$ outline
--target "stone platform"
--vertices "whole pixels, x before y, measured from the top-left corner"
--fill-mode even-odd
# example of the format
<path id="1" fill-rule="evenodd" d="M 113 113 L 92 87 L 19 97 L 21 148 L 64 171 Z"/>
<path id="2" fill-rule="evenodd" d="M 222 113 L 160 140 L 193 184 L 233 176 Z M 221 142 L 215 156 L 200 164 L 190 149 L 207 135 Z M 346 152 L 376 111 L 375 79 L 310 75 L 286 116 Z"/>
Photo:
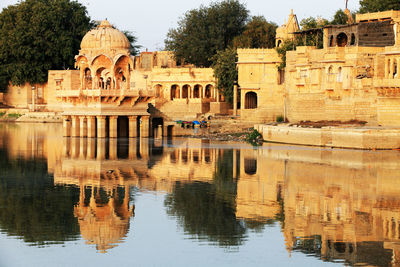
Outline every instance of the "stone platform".
<path id="1" fill-rule="evenodd" d="M 253 127 L 262 134 L 264 141 L 269 142 L 292 144 L 326 147 L 339 148 L 364 149 L 367 150 L 379 150 L 400 149 L 400 128 L 364 127 L 356 127 L 352 128 L 338 127 L 308 128 L 287 126 L 277 126 L 258 124 Z"/>

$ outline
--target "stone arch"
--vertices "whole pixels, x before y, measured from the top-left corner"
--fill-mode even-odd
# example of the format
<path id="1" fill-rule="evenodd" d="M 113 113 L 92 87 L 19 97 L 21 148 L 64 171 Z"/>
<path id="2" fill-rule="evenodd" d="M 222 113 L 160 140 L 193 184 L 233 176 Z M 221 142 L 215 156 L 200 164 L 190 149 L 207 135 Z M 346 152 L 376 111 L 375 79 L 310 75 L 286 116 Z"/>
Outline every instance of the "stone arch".
<path id="1" fill-rule="evenodd" d="M 180 90 L 179 85 L 175 84 L 171 86 L 171 90 L 170 99 L 172 100 L 176 98 L 179 98 L 180 94 Z"/>
<path id="2" fill-rule="evenodd" d="M 153 88 L 156 94 L 156 97 L 164 98 L 163 89 L 162 85 L 160 84 L 156 84 Z"/>
<path id="3" fill-rule="evenodd" d="M 185 84 L 182 88 L 182 97 L 183 99 L 187 98 L 185 99 L 189 98 L 190 89 L 191 89 L 189 85 L 187 84 Z"/>
<path id="4" fill-rule="evenodd" d="M 107 64 L 109 69 L 111 69 L 112 64 L 113 66 L 113 61 L 110 57 L 103 54 L 100 54 L 93 58 L 90 65 L 93 66 L 97 64 L 99 64 L 99 66 L 108 67 L 104 65 L 106 64 L 102 64 L 100 63 L 105 63 Z"/>
<path id="5" fill-rule="evenodd" d="M 130 82 L 130 64 L 131 60 L 128 56 L 124 55 L 121 55 L 115 63 L 114 68 L 114 75 L 116 83 L 116 89 L 127 89 Z"/>
<path id="6" fill-rule="evenodd" d="M 197 83 L 194 87 L 193 92 L 193 98 L 201 98 L 202 86 L 198 84 Z"/>
<path id="7" fill-rule="evenodd" d="M 84 67 L 89 66 L 89 61 L 86 56 L 82 55 L 78 56 L 75 62 L 76 62 L 76 67 L 78 67 L 80 69 Z"/>
<path id="8" fill-rule="evenodd" d="M 282 40 L 278 40 L 277 43 L 277 47 L 281 47 L 282 43 Z"/>
<path id="9" fill-rule="evenodd" d="M 245 95 L 245 109 L 256 109 L 257 107 L 257 93 L 253 92 L 247 92 Z"/>
<path id="10" fill-rule="evenodd" d="M 210 84 L 207 84 L 205 88 L 205 93 L 204 98 L 212 98 L 213 96 L 214 86 Z"/>
<path id="11" fill-rule="evenodd" d="M 345 47 L 347 45 L 348 41 L 348 37 L 346 33 L 342 32 L 338 34 L 336 38 L 336 43 L 338 47 Z"/>

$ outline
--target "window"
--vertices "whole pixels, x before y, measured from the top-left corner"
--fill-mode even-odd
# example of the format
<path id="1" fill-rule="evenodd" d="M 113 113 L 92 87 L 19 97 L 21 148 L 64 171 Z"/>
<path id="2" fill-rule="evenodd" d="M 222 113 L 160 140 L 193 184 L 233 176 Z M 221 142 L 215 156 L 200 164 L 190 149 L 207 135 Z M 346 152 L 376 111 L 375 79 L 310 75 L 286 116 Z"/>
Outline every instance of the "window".
<path id="1" fill-rule="evenodd" d="M 256 109 L 257 107 L 257 94 L 254 92 L 247 92 L 245 96 L 245 109 Z"/>

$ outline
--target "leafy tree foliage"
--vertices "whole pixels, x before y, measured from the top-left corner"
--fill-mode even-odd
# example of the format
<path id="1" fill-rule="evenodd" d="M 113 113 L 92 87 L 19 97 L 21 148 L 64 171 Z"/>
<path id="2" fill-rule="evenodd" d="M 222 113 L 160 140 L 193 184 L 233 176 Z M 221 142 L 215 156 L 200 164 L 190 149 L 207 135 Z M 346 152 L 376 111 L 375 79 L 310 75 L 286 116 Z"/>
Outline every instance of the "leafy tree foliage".
<path id="1" fill-rule="evenodd" d="M 348 18 L 347 16 L 342 9 L 339 9 L 335 14 L 332 21 L 329 23 L 332 25 L 342 25 L 347 24 Z"/>
<path id="2" fill-rule="evenodd" d="M 262 16 L 253 16 L 252 20 L 247 24 L 245 29 L 243 33 L 239 36 L 235 37 L 233 41 L 234 47 L 239 48 L 272 48 L 275 46 L 275 42 L 276 30 L 278 26 L 273 22 L 269 22 Z"/>
<path id="3" fill-rule="evenodd" d="M 232 104 L 233 98 L 233 89 L 234 83 L 238 78 L 238 73 L 236 68 L 237 54 L 236 49 L 232 48 L 228 48 L 222 51 L 218 51 L 216 55 L 212 58 L 214 63 L 213 63 L 212 67 L 214 70 L 214 75 L 217 79 L 217 87 L 224 96 L 226 101 Z"/>
<path id="4" fill-rule="evenodd" d="M 329 24 L 329 21 L 323 18 L 319 17 L 315 18 L 316 17 L 307 17 L 309 18 L 305 18 L 300 21 L 300 25 L 302 30 L 306 30 L 318 28 L 321 28 Z"/>
<path id="5" fill-rule="evenodd" d="M 400 1 L 398 0 L 360 0 L 360 8 L 359 12 L 362 13 L 376 12 L 388 10 L 400 10 Z"/>
<path id="6" fill-rule="evenodd" d="M 48 70 L 53 69 L 65 69 L 73 67 L 74 63 L 74 55 L 76 55 L 80 47 L 81 40 L 85 34 L 91 27 L 90 18 L 88 17 L 86 8 L 76 1 L 64 0 L 27 0 L 3 9 L 0 15 L 0 86 L 7 85 L 10 80 L 12 84 L 19 85 L 28 82 L 32 84 L 43 83 L 47 81 Z"/>
<path id="7" fill-rule="evenodd" d="M 227 0 L 217 3 L 213 3 L 209 6 L 202 6 L 198 9 L 194 9 L 187 12 L 184 16 L 178 23 L 177 29 L 170 29 L 165 40 L 165 47 L 167 50 L 174 51 L 177 61 L 185 62 L 193 64 L 197 66 L 207 67 L 211 66 L 212 62 L 211 58 L 219 51 L 225 49 L 233 43 L 233 39 L 244 31 L 246 23 L 248 19 L 248 11 L 245 6 L 236 0 Z"/>
<path id="8" fill-rule="evenodd" d="M 142 46 L 137 44 L 136 45 L 137 39 L 133 32 L 129 31 L 122 31 L 126 36 L 128 40 L 130 43 L 130 54 L 135 56 L 139 54 L 139 51 Z"/>

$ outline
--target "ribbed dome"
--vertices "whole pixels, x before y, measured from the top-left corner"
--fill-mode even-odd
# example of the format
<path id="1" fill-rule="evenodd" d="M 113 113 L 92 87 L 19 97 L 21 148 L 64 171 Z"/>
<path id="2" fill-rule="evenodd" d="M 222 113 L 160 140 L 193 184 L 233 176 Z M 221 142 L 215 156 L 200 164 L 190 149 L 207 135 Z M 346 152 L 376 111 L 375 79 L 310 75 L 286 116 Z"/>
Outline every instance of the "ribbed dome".
<path id="1" fill-rule="evenodd" d="M 83 38 L 81 44 L 81 49 L 130 49 L 130 44 L 125 34 L 118 30 L 112 27 L 112 26 L 107 20 L 103 20 L 101 24 L 94 29 L 88 32 Z"/>

